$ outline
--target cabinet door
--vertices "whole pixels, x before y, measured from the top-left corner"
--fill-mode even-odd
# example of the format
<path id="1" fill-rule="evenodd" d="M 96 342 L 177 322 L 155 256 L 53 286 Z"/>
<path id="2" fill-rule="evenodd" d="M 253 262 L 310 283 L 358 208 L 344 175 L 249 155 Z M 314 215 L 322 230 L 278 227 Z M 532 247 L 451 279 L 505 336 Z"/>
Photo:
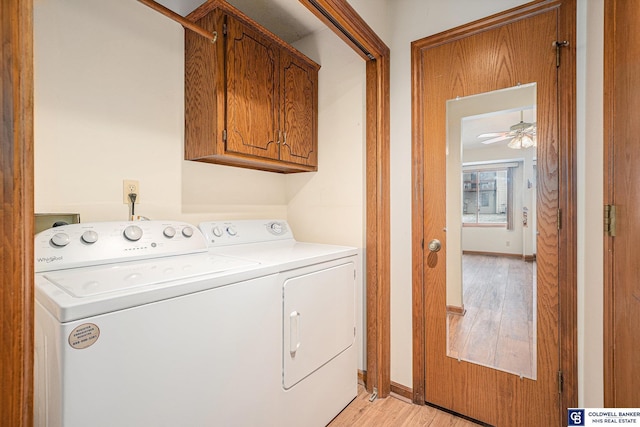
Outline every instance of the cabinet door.
<path id="1" fill-rule="evenodd" d="M 279 78 L 278 70 L 279 58 L 279 51 L 276 45 L 256 31 L 246 26 L 231 16 L 227 16 L 226 61 L 226 128 L 227 132 L 226 153 L 236 153 L 272 159 L 279 159 L 279 149 L 277 141 L 279 98 L 277 82 Z"/>
<path id="2" fill-rule="evenodd" d="M 280 157 L 282 161 L 317 167 L 317 92 L 318 70 L 285 51 L 281 51 L 281 97 L 282 101 L 281 114 L 281 128 L 283 132 Z"/>

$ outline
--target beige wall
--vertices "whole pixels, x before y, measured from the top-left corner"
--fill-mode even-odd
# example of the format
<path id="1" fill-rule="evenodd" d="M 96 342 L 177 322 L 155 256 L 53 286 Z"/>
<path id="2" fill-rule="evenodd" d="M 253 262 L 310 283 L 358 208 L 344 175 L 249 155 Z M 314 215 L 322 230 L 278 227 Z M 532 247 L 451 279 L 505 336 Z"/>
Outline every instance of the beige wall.
<path id="1" fill-rule="evenodd" d="M 83 221 L 127 219 L 128 208 L 122 201 L 122 179 L 134 179 L 140 182 L 140 198 L 136 213 L 155 219 L 181 219 L 193 222 L 224 217 L 286 217 L 285 176 L 277 174 L 183 161 L 184 104 L 183 87 L 183 28 L 140 3 L 124 0 L 105 2 L 93 0 L 35 1 L 35 204 L 37 212 L 58 211 L 79 212 Z"/>
<path id="2" fill-rule="evenodd" d="M 290 221 L 296 237 L 300 240 L 364 247 L 364 62 L 328 29 L 298 42 L 298 48 L 321 63 L 319 90 L 319 172 L 287 175 L 182 160 L 184 137 L 184 32 L 181 26 L 143 5 L 131 0 L 35 0 L 35 212 L 79 212 L 83 221 L 125 220 L 129 209 L 122 201 L 122 179 L 134 179 L 140 182 L 140 200 L 135 213 L 154 219 L 180 219 L 196 224 L 204 220 L 248 218 L 284 218 Z M 357 330 L 362 331 L 363 315 L 360 311 Z M 357 297 L 362 301 L 362 279 Z M 363 368 L 364 361 L 361 353 L 358 367 Z M 365 3 L 365 8 L 373 7 L 374 3 Z"/>
<path id="3" fill-rule="evenodd" d="M 362 203 L 362 114 L 361 82 L 351 81 L 351 73 L 363 72 L 346 52 L 344 67 L 350 70 L 348 84 L 338 71 L 328 71 L 332 46 L 322 42 L 322 72 L 329 75 L 320 87 L 320 97 L 328 101 L 321 110 L 320 172 L 292 177 L 277 174 L 182 161 L 183 127 L 183 30 L 176 24 L 132 0 L 35 0 L 35 201 L 36 211 L 79 211 L 84 221 L 126 219 L 127 207 L 122 202 L 122 179 L 140 180 L 141 200 L 138 213 L 154 218 L 172 218 L 197 222 L 208 219 L 270 217 L 289 218 L 298 236 L 363 247 L 363 212 L 355 201 Z M 411 344 L 411 131 L 410 42 L 517 5 L 525 0 L 498 0 L 486 3 L 475 0 L 351 0 L 353 6 L 391 48 L 391 302 L 392 306 L 391 355 L 391 375 L 394 382 L 412 387 Z M 579 0 L 578 138 L 579 336 L 580 406 L 602 407 L 602 236 L 600 230 L 602 198 L 602 9 L 602 0 Z M 327 155 L 343 148 L 329 135 L 346 134 L 348 156 L 323 156 L 322 151 L 327 143 Z M 337 225 L 335 219 L 344 213 L 348 221 Z M 341 96 L 338 117 L 333 110 Z M 358 159 L 345 167 L 344 158 Z M 322 170 L 331 171 L 331 177 L 321 177 Z M 318 216 L 318 207 L 327 214 Z"/>
<path id="4" fill-rule="evenodd" d="M 603 258 L 602 208 L 603 204 L 603 35 L 604 27 L 604 0 L 578 0 L 578 41 L 577 45 L 578 59 L 578 178 L 578 343 L 580 356 L 578 360 L 579 378 L 578 390 L 580 407 L 604 407 L 603 383 Z"/>

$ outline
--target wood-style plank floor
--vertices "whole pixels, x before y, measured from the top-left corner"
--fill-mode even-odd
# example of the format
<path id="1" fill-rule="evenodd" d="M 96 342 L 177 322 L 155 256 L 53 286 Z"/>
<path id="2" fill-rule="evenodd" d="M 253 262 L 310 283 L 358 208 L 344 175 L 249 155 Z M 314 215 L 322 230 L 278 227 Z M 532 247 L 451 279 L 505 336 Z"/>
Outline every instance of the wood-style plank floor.
<path id="1" fill-rule="evenodd" d="M 536 298 L 534 282 L 536 277 L 535 262 L 526 262 L 520 259 L 507 257 L 464 254 L 463 259 L 463 299 L 466 315 L 448 314 L 448 356 L 476 363 L 530 378 L 535 378 L 535 304 Z"/>
<path id="2" fill-rule="evenodd" d="M 364 426 L 387 427 L 420 427 L 424 426 L 439 427 L 443 426 L 452 427 L 477 427 L 479 425 L 429 406 L 422 406 L 414 405 L 392 396 L 382 399 L 377 399 L 373 402 L 369 402 L 369 395 L 363 387 L 358 386 L 358 395 L 328 426 L 333 427 L 359 427 Z"/>

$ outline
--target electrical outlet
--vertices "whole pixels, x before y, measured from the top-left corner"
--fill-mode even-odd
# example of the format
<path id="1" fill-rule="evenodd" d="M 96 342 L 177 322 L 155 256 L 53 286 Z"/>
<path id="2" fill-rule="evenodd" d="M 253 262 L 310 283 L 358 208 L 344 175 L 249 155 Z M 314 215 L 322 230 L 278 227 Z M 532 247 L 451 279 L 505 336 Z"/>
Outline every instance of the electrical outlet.
<path id="1" fill-rule="evenodd" d="M 129 194 L 134 193 L 137 195 L 135 203 L 138 204 L 140 203 L 140 195 L 139 182 L 136 180 L 123 180 L 123 204 L 130 204 Z"/>
<path id="2" fill-rule="evenodd" d="M 506 241 L 506 246 L 509 247 L 510 245 L 510 241 Z"/>

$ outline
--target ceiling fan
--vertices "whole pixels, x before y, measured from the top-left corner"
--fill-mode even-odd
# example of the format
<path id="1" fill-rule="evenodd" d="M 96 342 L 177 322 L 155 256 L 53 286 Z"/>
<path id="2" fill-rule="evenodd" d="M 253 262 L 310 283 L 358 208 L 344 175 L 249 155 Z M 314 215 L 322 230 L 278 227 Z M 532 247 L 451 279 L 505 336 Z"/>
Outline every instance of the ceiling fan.
<path id="1" fill-rule="evenodd" d="M 518 149 L 533 147 L 537 146 L 536 133 L 536 123 L 528 123 L 523 121 L 523 111 L 521 111 L 521 118 L 520 122 L 511 126 L 509 130 L 510 131 L 485 133 L 478 135 L 477 138 L 491 138 L 479 142 L 483 144 L 490 144 L 509 139 L 508 147 Z"/>

